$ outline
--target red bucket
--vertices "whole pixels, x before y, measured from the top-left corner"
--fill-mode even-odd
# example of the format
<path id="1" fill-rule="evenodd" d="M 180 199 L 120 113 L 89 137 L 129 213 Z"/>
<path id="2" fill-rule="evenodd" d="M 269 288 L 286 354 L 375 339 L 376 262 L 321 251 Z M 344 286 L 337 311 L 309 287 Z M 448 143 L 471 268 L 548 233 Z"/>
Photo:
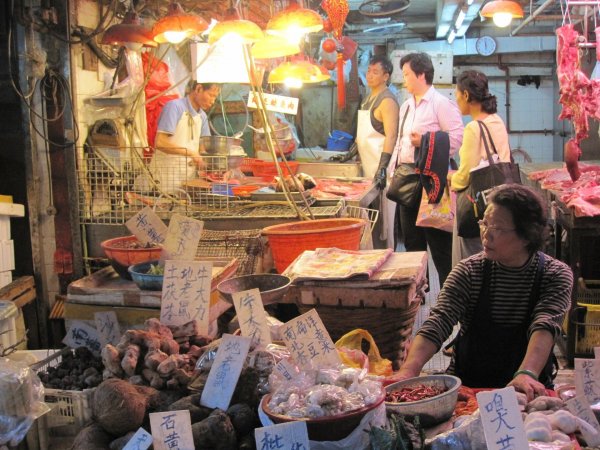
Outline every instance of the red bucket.
<path id="1" fill-rule="evenodd" d="M 270 226 L 263 229 L 262 234 L 267 236 L 277 271 L 281 273 L 302 253 L 306 250 L 314 250 L 318 248 L 327 248 L 334 247 L 345 250 L 358 250 L 363 229 L 366 224 L 366 220 L 353 218 L 333 218 L 331 219 L 321 219 L 288 223 Z"/>

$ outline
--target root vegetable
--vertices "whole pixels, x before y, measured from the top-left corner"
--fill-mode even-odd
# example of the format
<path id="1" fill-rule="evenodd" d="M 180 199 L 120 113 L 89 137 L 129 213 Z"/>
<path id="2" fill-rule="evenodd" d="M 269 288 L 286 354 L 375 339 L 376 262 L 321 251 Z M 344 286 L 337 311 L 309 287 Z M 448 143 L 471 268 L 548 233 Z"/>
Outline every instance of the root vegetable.
<path id="1" fill-rule="evenodd" d="M 121 450 L 125 447 L 129 440 L 133 437 L 135 433 L 134 432 L 130 432 L 125 435 L 112 441 L 109 446 L 110 450 Z"/>
<path id="2" fill-rule="evenodd" d="M 142 370 L 142 375 L 148 382 L 152 388 L 159 389 L 163 388 L 164 386 L 164 381 L 157 372 L 154 371 L 146 368 Z"/>
<path id="3" fill-rule="evenodd" d="M 190 336 L 190 344 L 193 345 L 200 347 L 203 347 L 207 345 L 212 342 L 212 337 L 200 335 Z"/>
<path id="4" fill-rule="evenodd" d="M 183 369 L 182 368 L 178 368 L 172 373 L 172 377 L 177 380 L 178 383 L 182 386 L 187 386 L 191 379 L 191 374 L 190 374 Z"/>
<path id="5" fill-rule="evenodd" d="M 91 425 L 82 429 L 77 435 L 70 450 L 109 450 L 110 443 L 114 438 L 108 433 L 98 424 L 91 424 Z"/>
<path id="6" fill-rule="evenodd" d="M 200 400 L 200 394 L 195 394 L 182 398 L 168 406 L 168 411 L 185 410 L 189 410 L 192 424 L 196 423 L 206 418 L 211 414 L 212 408 L 208 408 L 203 406 L 199 404 Z"/>
<path id="7" fill-rule="evenodd" d="M 150 332 L 156 333 L 165 338 L 172 339 L 173 335 L 169 327 L 161 324 L 159 320 L 155 318 L 151 318 L 146 320 L 145 324 Z"/>
<path id="8" fill-rule="evenodd" d="M 256 445 L 255 438 L 253 434 L 247 434 L 239 439 L 238 444 L 238 450 L 256 450 Z"/>
<path id="9" fill-rule="evenodd" d="M 93 416 L 95 420 L 105 431 L 109 431 L 116 435 L 122 435 L 130 431 L 135 431 L 142 425 L 147 408 L 151 399 L 148 395 L 141 394 L 139 390 L 128 382 L 114 378 L 106 380 L 97 387 L 94 393 L 93 410 Z"/>
<path id="10" fill-rule="evenodd" d="M 168 355 L 178 354 L 179 352 L 179 345 L 175 340 L 171 339 L 165 339 L 161 341 L 159 349 Z"/>
<path id="11" fill-rule="evenodd" d="M 135 375 L 130 377 L 129 377 L 128 381 L 133 385 L 144 385 L 145 383 L 145 382 L 144 378 L 140 375 Z"/>
<path id="12" fill-rule="evenodd" d="M 192 357 L 197 360 L 204 352 L 204 350 L 200 347 L 196 345 L 191 345 L 187 353 L 190 357 Z"/>
<path id="13" fill-rule="evenodd" d="M 139 346 L 143 346 L 150 350 L 152 349 L 156 349 L 161 347 L 161 337 L 159 334 L 146 331 L 142 330 L 127 330 L 124 335 L 117 347 L 121 346 L 123 342 L 130 344 L 134 344 Z"/>
<path id="14" fill-rule="evenodd" d="M 144 358 L 144 363 L 147 368 L 156 371 L 158 365 L 168 358 L 167 354 L 158 349 L 148 351 Z"/>
<path id="15" fill-rule="evenodd" d="M 169 327 L 171 330 L 174 338 L 182 337 L 187 336 L 187 337 L 191 336 L 195 336 L 199 334 L 198 324 L 196 320 L 191 321 L 181 325 L 175 326 L 171 326 Z"/>
<path id="16" fill-rule="evenodd" d="M 251 430 L 255 428 L 257 417 L 254 410 L 248 405 L 243 403 L 238 403 L 229 407 L 226 414 L 229 416 L 233 426 L 236 431 L 238 437 L 244 436 L 251 432 Z"/>
<path id="17" fill-rule="evenodd" d="M 181 388 L 179 383 L 176 379 L 172 378 L 168 380 L 167 379 L 166 385 L 167 389 L 171 389 L 173 390 Z"/>
<path id="18" fill-rule="evenodd" d="M 140 354 L 140 346 L 133 344 L 131 344 L 126 348 L 124 356 L 121 362 L 121 366 L 126 374 L 131 377 L 135 374 L 136 369 L 138 361 Z"/>
<path id="19" fill-rule="evenodd" d="M 178 360 L 175 355 L 171 355 L 159 364 L 156 370 L 161 377 L 165 377 L 169 376 L 177 369 L 178 365 Z"/>
<path id="20" fill-rule="evenodd" d="M 237 440 L 235 430 L 227 414 L 219 408 L 212 412 L 210 416 L 203 420 L 192 425 L 192 431 L 195 448 L 201 449 L 226 450 L 237 450 Z"/>

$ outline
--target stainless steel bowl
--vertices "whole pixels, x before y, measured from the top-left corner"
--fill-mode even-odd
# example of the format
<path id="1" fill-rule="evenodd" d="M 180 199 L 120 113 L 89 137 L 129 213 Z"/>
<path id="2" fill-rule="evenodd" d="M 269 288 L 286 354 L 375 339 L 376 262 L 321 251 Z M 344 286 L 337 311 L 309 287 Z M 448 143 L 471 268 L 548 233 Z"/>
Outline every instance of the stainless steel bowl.
<path id="1" fill-rule="evenodd" d="M 232 146 L 241 146 L 242 142 L 242 139 L 232 137 L 220 136 L 205 136 L 201 138 L 201 143 L 204 145 L 206 152 L 210 154 L 225 155 L 229 154 L 229 152 Z"/>
<path id="2" fill-rule="evenodd" d="M 263 304 L 266 305 L 279 302 L 283 297 L 290 287 L 291 281 L 288 277 L 276 274 L 251 274 L 232 278 L 225 280 L 218 284 L 217 289 L 223 298 L 229 303 L 233 304 L 233 293 L 239 292 L 255 288 L 259 289 Z"/>
<path id="3" fill-rule="evenodd" d="M 396 412 L 404 415 L 413 416 L 419 415 L 421 425 L 428 427 L 443 422 L 451 417 L 457 402 L 458 396 L 458 391 L 461 385 L 461 380 L 456 376 L 441 374 L 443 375 L 431 375 L 412 378 L 401 381 L 389 385 L 385 388 L 387 393 L 405 388 L 413 388 L 423 385 L 428 386 L 445 387 L 447 391 L 433 397 L 417 401 L 409 402 L 390 402 L 386 401 L 386 408 L 390 411 Z"/>

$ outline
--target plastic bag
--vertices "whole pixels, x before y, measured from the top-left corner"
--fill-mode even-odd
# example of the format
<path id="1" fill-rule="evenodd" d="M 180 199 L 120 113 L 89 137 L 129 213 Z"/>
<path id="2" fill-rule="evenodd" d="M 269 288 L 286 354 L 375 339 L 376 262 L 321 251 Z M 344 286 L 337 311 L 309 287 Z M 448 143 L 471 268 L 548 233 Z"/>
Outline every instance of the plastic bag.
<path id="1" fill-rule="evenodd" d="M 428 198 L 424 190 L 421 200 L 416 222 L 416 226 L 434 228 L 449 232 L 453 232 L 454 221 L 456 210 L 456 193 L 446 188 L 443 195 L 439 203 L 429 203 Z"/>
<path id="2" fill-rule="evenodd" d="M 335 344 L 337 350 L 343 363 L 350 367 L 366 368 L 370 374 L 386 376 L 392 374 L 392 361 L 381 357 L 378 347 L 370 333 L 366 330 L 360 329 L 355 329 L 342 336 Z M 369 350 L 366 359 L 362 349 L 362 343 L 365 339 L 369 344 Z"/>
<path id="3" fill-rule="evenodd" d="M 6 358 L 0 358 L 0 446 L 5 445 L 15 446 L 23 440 L 35 419 L 51 410 L 43 401 L 44 397 L 44 388 L 40 380 L 34 372 L 23 362 L 10 360 Z"/>

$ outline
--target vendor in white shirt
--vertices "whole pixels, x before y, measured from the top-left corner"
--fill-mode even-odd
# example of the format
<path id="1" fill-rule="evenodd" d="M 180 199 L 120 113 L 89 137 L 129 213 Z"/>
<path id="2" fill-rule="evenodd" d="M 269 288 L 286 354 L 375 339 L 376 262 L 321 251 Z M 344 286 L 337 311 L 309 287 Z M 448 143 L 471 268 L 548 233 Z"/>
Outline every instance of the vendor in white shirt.
<path id="1" fill-rule="evenodd" d="M 193 80 L 188 84 L 186 97 L 173 100 L 165 104 L 159 117 L 155 142 L 155 151 L 153 164 L 155 180 L 160 183 L 160 190 L 167 192 L 172 192 L 181 188 L 182 183 L 197 176 L 197 168 L 202 162 L 200 155 L 201 149 L 200 136 L 211 136 L 207 116 L 205 111 L 211 108 L 220 92 L 219 84 L 212 83 L 198 83 Z"/>

